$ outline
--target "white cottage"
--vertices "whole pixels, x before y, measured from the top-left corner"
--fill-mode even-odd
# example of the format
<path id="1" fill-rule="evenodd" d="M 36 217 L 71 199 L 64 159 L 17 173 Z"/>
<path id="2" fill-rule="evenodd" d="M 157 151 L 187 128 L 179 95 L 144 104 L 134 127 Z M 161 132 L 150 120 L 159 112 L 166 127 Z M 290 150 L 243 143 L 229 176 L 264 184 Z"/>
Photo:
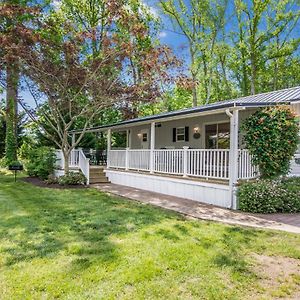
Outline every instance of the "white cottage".
<path id="1" fill-rule="evenodd" d="M 180 197 L 228 208 L 236 209 L 238 205 L 235 194 L 237 185 L 240 180 L 249 180 L 258 176 L 257 168 L 251 164 L 251 155 L 244 147 L 242 137 L 239 130 L 243 121 L 260 107 L 279 105 L 290 105 L 293 110 L 300 114 L 300 86 L 287 89 L 229 100 L 182 110 L 129 120 L 118 123 L 88 129 L 87 132 L 107 132 L 107 163 L 104 169 L 107 179 L 113 183 Z M 97 182 L 97 168 L 89 166 L 89 161 L 85 156 L 83 150 L 74 150 L 70 160 L 70 166 L 81 169 L 90 183 Z M 127 140 L 127 147 L 123 149 L 115 149 L 111 147 L 111 140 L 112 132 L 126 132 Z M 292 168 L 291 174 L 300 176 L 300 154 L 297 154 L 291 164 Z M 81 131 L 72 131 L 73 136 Z M 99 174 L 103 171 L 99 167 Z"/>

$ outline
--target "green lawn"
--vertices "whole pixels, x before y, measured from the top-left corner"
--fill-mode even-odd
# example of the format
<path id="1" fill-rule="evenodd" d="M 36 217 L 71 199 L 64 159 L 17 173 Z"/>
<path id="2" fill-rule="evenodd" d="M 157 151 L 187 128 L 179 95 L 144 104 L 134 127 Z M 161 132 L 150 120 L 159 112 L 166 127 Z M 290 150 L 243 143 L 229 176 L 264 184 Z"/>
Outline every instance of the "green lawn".
<path id="1" fill-rule="evenodd" d="M 291 297 L 299 293 L 300 275 L 292 266 L 300 262 L 300 236 L 291 234 L 234 227 L 211 222 L 206 222 L 186 219 L 177 214 L 117 197 L 104 194 L 94 189 L 72 190 L 59 190 L 38 188 L 20 181 L 14 184 L 11 176 L 2 175 L 0 177 L 0 299 L 179 299 L 270 299 L 274 297 Z M 275 256 L 276 261 L 283 262 L 279 268 L 285 269 L 284 262 L 288 259 L 291 271 L 284 276 L 277 270 L 272 280 L 268 280 L 256 259 L 265 256 Z"/>

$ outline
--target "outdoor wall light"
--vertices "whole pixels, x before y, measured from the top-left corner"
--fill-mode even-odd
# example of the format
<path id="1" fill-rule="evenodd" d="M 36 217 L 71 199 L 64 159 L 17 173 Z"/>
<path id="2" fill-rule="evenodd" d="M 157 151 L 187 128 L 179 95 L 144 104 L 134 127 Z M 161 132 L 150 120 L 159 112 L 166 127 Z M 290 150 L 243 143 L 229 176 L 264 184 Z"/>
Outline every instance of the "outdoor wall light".
<path id="1" fill-rule="evenodd" d="M 199 125 L 195 125 L 193 129 L 193 135 L 194 139 L 199 139 L 201 136 L 200 132 L 200 128 Z"/>
<path id="2" fill-rule="evenodd" d="M 142 133 L 138 133 L 137 135 L 140 140 L 142 137 Z"/>
<path id="3" fill-rule="evenodd" d="M 197 124 L 193 129 L 194 133 L 200 133 L 200 128 Z"/>

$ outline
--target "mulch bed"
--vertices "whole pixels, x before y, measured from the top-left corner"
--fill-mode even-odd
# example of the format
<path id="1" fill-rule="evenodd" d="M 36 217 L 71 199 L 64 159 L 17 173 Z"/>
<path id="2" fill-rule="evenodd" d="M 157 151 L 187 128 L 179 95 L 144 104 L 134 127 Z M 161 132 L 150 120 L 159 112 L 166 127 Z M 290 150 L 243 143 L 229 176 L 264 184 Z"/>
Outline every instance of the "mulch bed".
<path id="1" fill-rule="evenodd" d="M 28 177 L 20 179 L 28 183 L 30 183 L 36 186 L 45 188 L 62 189 L 83 189 L 88 188 L 87 186 L 83 185 L 66 185 L 52 184 L 48 184 L 41 180 L 41 179 L 34 177 Z"/>

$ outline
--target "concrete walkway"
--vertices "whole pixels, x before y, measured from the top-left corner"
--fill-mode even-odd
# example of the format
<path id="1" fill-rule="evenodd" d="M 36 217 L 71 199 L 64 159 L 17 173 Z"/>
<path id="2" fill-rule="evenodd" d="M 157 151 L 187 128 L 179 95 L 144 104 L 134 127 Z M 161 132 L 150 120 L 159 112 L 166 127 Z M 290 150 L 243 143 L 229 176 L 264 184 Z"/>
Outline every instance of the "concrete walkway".
<path id="1" fill-rule="evenodd" d="M 271 215 L 254 215 L 230 210 L 185 199 L 161 194 L 124 186 L 109 183 L 107 184 L 95 184 L 90 186 L 96 188 L 102 191 L 124 197 L 141 202 L 150 204 L 181 213 L 188 216 L 200 219 L 221 222 L 233 225 L 245 226 L 268 229 L 280 230 L 300 234 L 300 214 L 284 215 L 279 215 L 278 219 L 276 218 L 277 214 Z"/>

